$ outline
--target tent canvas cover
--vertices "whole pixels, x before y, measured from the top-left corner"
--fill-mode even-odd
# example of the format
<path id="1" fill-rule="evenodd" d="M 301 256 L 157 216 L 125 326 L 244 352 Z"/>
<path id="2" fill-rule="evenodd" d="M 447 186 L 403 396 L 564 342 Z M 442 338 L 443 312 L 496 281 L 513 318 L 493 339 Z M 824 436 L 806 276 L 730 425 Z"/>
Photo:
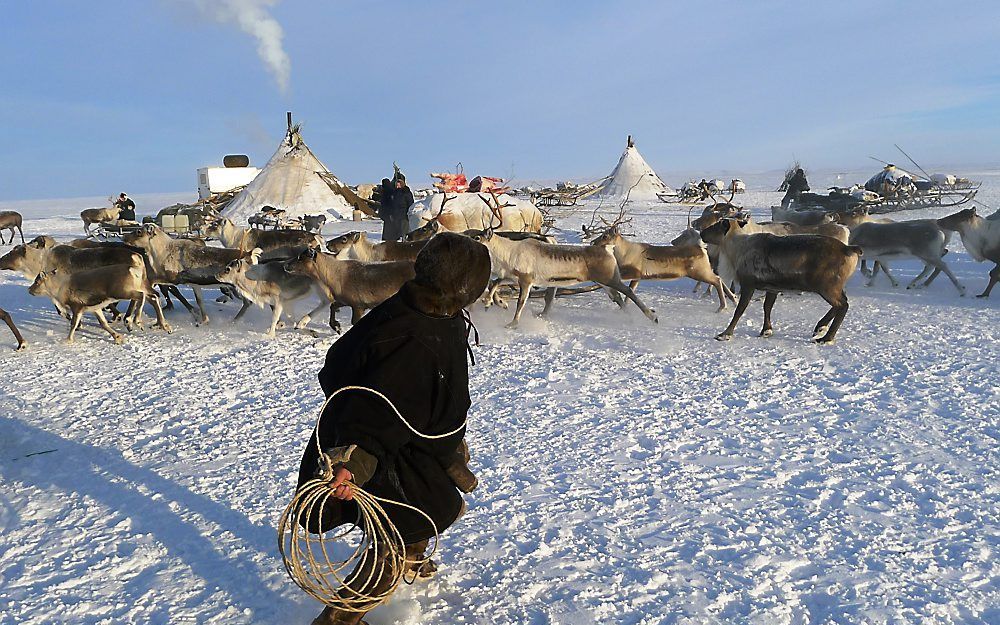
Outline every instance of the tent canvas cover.
<path id="1" fill-rule="evenodd" d="M 614 170 L 600 190 L 592 197 L 607 199 L 618 199 L 623 198 L 627 195 L 630 200 L 642 202 L 659 200 L 657 194 L 671 194 L 675 192 L 662 181 L 644 159 L 635 146 L 631 136 L 628 136 L 627 146 Z"/>
<path id="2" fill-rule="evenodd" d="M 257 176 L 222 210 L 222 214 L 239 224 L 247 223 L 248 218 L 259 213 L 263 207 L 269 206 L 285 210 L 288 218 L 319 214 L 345 219 L 350 219 L 355 208 L 370 214 L 371 210 L 366 203 L 331 173 L 307 146 L 301 136 L 299 125 L 289 129 L 275 153 Z"/>

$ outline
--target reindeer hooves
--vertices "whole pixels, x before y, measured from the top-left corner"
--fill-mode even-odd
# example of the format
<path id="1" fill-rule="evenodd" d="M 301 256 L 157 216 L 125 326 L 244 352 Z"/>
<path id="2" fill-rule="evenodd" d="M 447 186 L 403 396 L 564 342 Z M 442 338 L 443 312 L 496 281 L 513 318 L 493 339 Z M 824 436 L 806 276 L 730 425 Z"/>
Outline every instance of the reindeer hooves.
<path id="1" fill-rule="evenodd" d="M 511 322 L 505 325 L 505 328 L 510 329 L 517 329 L 518 327 L 518 323 L 514 321 Z"/>
<path id="2" fill-rule="evenodd" d="M 984 294 L 979 294 L 975 296 L 976 298 L 980 299 L 984 299 L 989 297 L 987 294 L 983 293 Z"/>
<path id="3" fill-rule="evenodd" d="M 25 351 L 28 347 L 28 343 L 26 342 L 21 342 L 15 350 L 15 352 L 20 352 Z"/>
<path id="4" fill-rule="evenodd" d="M 829 338 L 823 337 L 814 338 L 812 341 L 818 345 L 832 345 L 836 342 L 834 338 Z"/>
<path id="5" fill-rule="evenodd" d="M 765 329 L 760 332 L 759 337 L 764 338 L 769 338 L 774 335 L 773 334 L 773 329 Z"/>
<path id="6" fill-rule="evenodd" d="M 124 336 L 120 334 L 117 334 L 113 336 L 114 342 L 118 345 L 122 345 L 124 342 Z"/>
<path id="7" fill-rule="evenodd" d="M 716 341 L 728 341 L 732 339 L 734 335 L 724 332 L 715 336 Z"/>

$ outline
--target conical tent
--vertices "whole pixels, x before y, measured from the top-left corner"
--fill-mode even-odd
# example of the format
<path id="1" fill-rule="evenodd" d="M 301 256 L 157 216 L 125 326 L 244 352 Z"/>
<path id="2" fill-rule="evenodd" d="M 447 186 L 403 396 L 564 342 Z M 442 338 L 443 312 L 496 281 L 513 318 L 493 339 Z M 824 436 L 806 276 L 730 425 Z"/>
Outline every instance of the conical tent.
<path id="1" fill-rule="evenodd" d="M 628 136 L 627 146 L 614 170 L 600 190 L 592 197 L 606 199 L 622 199 L 627 195 L 630 200 L 637 201 L 658 201 L 657 194 L 671 194 L 675 192 L 660 179 L 644 159 L 635 146 L 631 136 Z"/>
<path id="2" fill-rule="evenodd" d="M 370 211 L 366 203 L 335 177 L 312 152 L 302 139 L 298 126 L 290 127 L 278 149 L 258 175 L 222 210 L 222 214 L 239 224 L 246 223 L 248 218 L 259 213 L 263 207 L 268 206 L 285 210 L 288 218 L 320 214 L 346 219 L 351 217 L 355 207 L 366 212 Z"/>

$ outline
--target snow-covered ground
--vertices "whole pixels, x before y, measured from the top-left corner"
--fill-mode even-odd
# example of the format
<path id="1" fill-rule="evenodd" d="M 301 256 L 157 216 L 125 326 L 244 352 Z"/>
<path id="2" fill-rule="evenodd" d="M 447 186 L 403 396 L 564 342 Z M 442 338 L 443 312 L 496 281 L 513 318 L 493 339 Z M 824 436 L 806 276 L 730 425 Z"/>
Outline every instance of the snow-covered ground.
<path id="1" fill-rule="evenodd" d="M 641 285 L 640 296 L 660 314 L 656 326 L 631 307 L 623 314 L 599 293 L 559 300 L 548 321 L 526 315 L 519 331 L 504 330 L 510 311 L 473 311 L 484 344 L 476 350 L 469 438 L 481 487 L 469 497 L 469 513 L 442 537 L 439 576 L 402 591 L 368 619 L 376 623 L 580 624 L 585 623 L 1000 623 L 1000 457 L 999 298 L 976 300 L 991 265 L 973 263 L 955 237 L 947 260 L 971 293 L 962 299 L 944 277 L 923 291 L 864 286 L 857 275 L 849 285 L 851 309 L 834 347 L 809 343 L 810 329 L 827 308 L 815 295 L 782 296 L 775 309 L 776 335 L 759 340 L 760 304 L 752 306 L 732 342 L 712 341 L 732 312 L 714 314 L 715 302 L 692 295 L 690 281 Z M 321 398 L 315 375 L 334 336 L 318 325 L 319 338 L 288 330 L 266 339 L 266 314 L 256 309 L 245 324 L 230 325 L 233 305 L 216 305 L 210 325 L 196 328 L 181 309 L 170 314 L 176 334 L 148 331 L 117 346 L 89 319 L 75 345 L 64 345 L 65 324 L 45 301 L 27 296 L 24 279 L 0 273 L 0 304 L 12 313 L 32 347 L 15 355 L 11 337 L 0 332 L 0 623 L 306 623 L 320 609 L 286 578 L 276 551 L 275 524 L 292 491 L 300 455 Z M 682 229 L 686 216 L 677 206 L 634 206 L 632 228 L 642 241 L 667 242 Z M 91 201 L 31 206 L 25 234 L 75 235 L 81 226 L 75 214 Z M 737 199 L 763 219 L 780 196 L 751 181 L 751 192 Z M 985 204 L 1000 205 L 1000 172 L 983 172 Z M 590 215 L 582 209 L 559 220 L 569 240 Z M 917 263 L 899 263 L 900 277 L 916 275 Z M 328 236 L 355 224 L 328 225 Z"/>

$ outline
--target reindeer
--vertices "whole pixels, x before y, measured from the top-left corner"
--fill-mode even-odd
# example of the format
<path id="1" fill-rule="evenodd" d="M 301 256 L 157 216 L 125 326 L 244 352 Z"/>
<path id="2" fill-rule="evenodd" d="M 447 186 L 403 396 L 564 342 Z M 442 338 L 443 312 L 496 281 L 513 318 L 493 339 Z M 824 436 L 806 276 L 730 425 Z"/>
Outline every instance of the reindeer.
<path id="1" fill-rule="evenodd" d="M 845 289 L 846 282 L 853 273 L 858 257 L 862 255 L 861 248 L 847 245 L 830 237 L 815 235 L 799 235 L 779 236 L 767 233 L 743 235 L 741 228 L 745 223 L 726 218 L 702 232 L 704 242 L 718 245 L 733 261 L 737 279 L 740 285 L 740 298 L 729 326 L 715 338 L 721 341 L 730 340 L 755 291 L 759 289 L 766 291 L 764 303 L 764 323 L 759 336 L 768 337 L 773 334 L 770 315 L 778 294 L 783 291 L 804 291 L 817 293 L 831 305 L 831 310 L 814 326 L 813 341 L 825 344 L 832 343 L 849 307 Z"/>
<path id="2" fill-rule="evenodd" d="M 907 285 L 907 289 L 927 287 L 942 271 L 948 276 L 961 296 L 965 295 L 966 290 L 944 261 L 943 257 L 947 252 L 947 244 L 950 239 L 951 232 L 942 228 L 935 219 L 924 219 L 888 223 L 866 222 L 855 227 L 850 234 L 850 244 L 860 247 L 865 250 L 865 255 L 875 259 L 894 287 L 899 284 L 889 270 L 888 260 L 913 257 L 924 262 L 924 269 Z M 877 275 L 877 267 L 875 267 L 865 286 L 872 286 Z M 922 285 L 917 284 L 926 277 L 928 278 Z"/>
<path id="3" fill-rule="evenodd" d="M 15 228 L 19 233 L 23 245 L 25 242 L 22 226 L 23 220 L 21 214 L 15 211 L 0 211 L 0 246 L 5 243 L 2 231 L 8 229 L 10 230 L 10 239 L 9 243 L 13 244 L 14 240 Z"/>
<path id="4" fill-rule="evenodd" d="M 49 297 L 71 312 L 70 332 L 67 341 L 72 342 L 85 312 L 92 312 L 102 326 L 119 345 L 124 341 L 123 336 L 112 329 L 102 311 L 105 306 L 121 300 L 139 300 L 131 321 L 133 326 L 141 327 L 141 311 L 146 299 L 150 297 L 156 311 L 159 324 L 168 332 L 173 331 L 163 318 L 156 293 L 146 276 L 144 262 L 136 256 L 131 264 L 121 264 L 71 272 L 57 270 L 39 272 L 29 290 L 30 295 Z"/>
<path id="5" fill-rule="evenodd" d="M 251 252 L 251 257 L 234 260 L 215 276 L 218 281 L 235 287 L 246 302 L 234 320 L 240 320 L 251 302 L 261 307 L 268 303 L 272 310 L 272 318 L 267 335 L 273 337 L 284 310 L 287 307 L 291 316 L 294 302 L 303 298 L 314 292 L 321 297 L 321 303 L 297 322 L 294 329 L 303 329 L 315 314 L 330 304 L 312 278 L 301 275 L 293 275 L 286 271 L 284 261 L 277 261 L 258 263 L 261 253 L 261 249 L 257 248 Z"/>
<path id="6" fill-rule="evenodd" d="M 714 193 L 708 193 L 713 203 L 705 207 L 700 217 L 689 223 L 689 225 L 700 232 L 722 219 L 737 218 L 743 218 L 745 214 L 742 207 L 733 204 L 733 199 L 735 195 L 735 189 L 726 201 L 720 201 L 715 197 Z"/>
<path id="7" fill-rule="evenodd" d="M 781 222 L 790 223 L 803 226 L 813 226 L 826 223 L 830 223 L 834 220 L 831 214 L 822 210 L 797 210 L 786 208 L 779 206 L 771 206 L 772 222 Z"/>
<path id="8" fill-rule="evenodd" d="M 408 241 L 399 242 L 395 241 L 384 241 L 377 243 L 372 243 L 364 232 L 353 231 L 329 240 L 326 245 L 327 250 L 339 259 L 352 259 L 367 262 L 394 261 L 404 261 L 414 262 L 419 252 L 426 245 L 426 240 Z"/>
<path id="9" fill-rule="evenodd" d="M 376 306 L 395 294 L 405 282 L 413 278 L 415 274 L 413 263 L 405 261 L 367 263 L 354 260 L 341 260 L 311 248 L 302 252 L 298 258 L 285 263 L 285 268 L 289 273 L 308 276 L 319 284 L 331 305 L 331 326 L 338 334 L 341 328 L 335 317 L 336 311 L 341 304 L 352 308 L 352 324 L 357 323 L 367 310 Z"/>
<path id="10" fill-rule="evenodd" d="M 938 225 L 945 230 L 958 232 L 969 255 L 977 262 L 992 261 L 995 265 L 989 274 L 990 280 L 985 290 L 976 297 L 981 298 L 987 298 L 996 284 L 1000 281 L 1000 221 L 996 220 L 985 219 L 977 215 L 975 208 L 963 210 L 949 216 L 937 220 Z"/>
<path id="11" fill-rule="evenodd" d="M 403 241 L 406 242 L 427 241 L 437 233 L 444 230 L 436 219 L 435 219 L 409 232 L 403 237 Z"/>
<path id="12" fill-rule="evenodd" d="M 315 215 L 304 215 L 293 219 L 287 224 L 290 226 L 296 226 L 307 232 L 319 234 L 326 223 L 327 219 L 326 215 L 321 214 Z"/>
<path id="13" fill-rule="evenodd" d="M 713 271 L 705 244 L 699 240 L 700 244 L 681 246 L 660 246 L 630 241 L 622 236 L 618 226 L 614 225 L 594 240 L 591 245 L 602 247 L 611 246 L 616 259 L 622 279 L 631 281 L 628 287 L 636 291 L 640 280 L 671 280 L 687 277 L 715 288 L 720 302 L 717 312 L 725 310 L 727 290 L 724 286 L 720 277 Z"/>
<path id="14" fill-rule="evenodd" d="M 52 245 L 55 241 L 50 237 L 37 237 L 26 244 L 16 246 L 0 259 L 0 270 L 9 270 L 18 272 L 28 279 L 33 280 L 43 271 L 59 270 L 64 274 L 82 270 L 92 269 L 119 264 L 128 265 L 138 263 L 144 266 L 144 277 L 148 270 L 142 250 L 123 245 L 103 246 L 82 249 L 64 245 Z M 134 307 L 139 301 L 133 301 L 126 315 L 127 326 Z M 55 301 L 57 308 L 65 315 L 67 310 Z M 112 307 L 109 312 L 117 317 L 118 310 Z"/>
<path id="15" fill-rule="evenodd" d="M 175 284 L 158 284 L 157 287 L 160 291 L 164 299 L 163 310 L 170 310 L 174 308 L 171 295 L 179 300 L 189 312 L 194 309 Z M 79 249 L 110 248 L 121 248 L 126 246 L 120 242 L 103 241 L 86 238 L 77 238 L 62 244 Z M 46 235 L 40 235 L 27 244 L 44 249 L 55 247 L 59 243 L 53 238 Z M 196 238 L 185 238 L 184 241 L 190 241 L 196 244 L 205 245 L 203 240 Z M 138 248 L 131 248 L 136 252 L 145 254 L 145 250 Z"/>
<path id="16" fill-rule="evenodd" d="M 26 349 L 28 345 L 14 323 L 12 318 L 6 310 L 0 308 L 0 321 L 3 321 L 10 329 L 18 343 L 18 345 L 15 351 L 22 351 Z"/>
<path id="17" fill-rule="evenodd" d="M 312 247 L 322 246 L 323 241 L 318 235 L 302 230 L 263 230 L 242 228 L 226 217 L 219 217 L 208 223 L 205 230 L 206 236 L 218 238 L 225 247 L 247 252 L 255 248 L 261 248 L 265 253 L 275 248 L 302 245 Z"/>
<path id="18" fill-rule="evenodd" d="M 837 212 L 832 214 L 833 223 L 838 223 L 846 227 L 852 232 L 859 224 L 870 222 L 879 223 L 895 223 L 895 220 L 885 217 L 876 218 L 871 216 L 867 208 L 863 208 L 845 212 Z M 875 261 L 871 270 L 867 269 L 867 259 L 862 257 L 860 264 L 860 270 L 863 275 L 868 278 L 872 277 L 873 273 L 878 271 L 881 266 L 879 262 Z"/>
<path id="19" fill-rule="evenodd" d="M 112 207 L 86 209 L 79 213 L 84 225 L 85 234 L 90 237 L 90 225 L 99 224 L 117 219 L 119 215 L 119 209 Z"/>
<path id="20" fill-rule="evenodd" d="M 153 224 L 147 224 L 144 228 L 135 233 L 128 234 L 123 237 L 126 243 L 146 250 L 150 268 L 150 279 L 155 284 L 190 284 L 194 292 L 198 310 L 188 304 L 188 310 L 194 318 L 196 324 L 207 323 L 209 320 L 205 309 L 201 287 L 218 285 L 215 274 L 232 261 L 246 256 L 246 252 L 236 249 L 210 247 L 183 239 L 174 239 Z"/>
<path id="21" fill-rule="evenodd" d="M 811 226 L 804 226 L 781 222 L 773 222 L 755 223 L 748 215 L 737 219 L 730 219 L 733 228 L 738 228 L 740 234 L 746 235 L 755 234 L 771 234 L 777 236 L 804 235 L 829 236 L 847 245 L 850 232 L 846 227 L 832 223 L 824 223 Z M 726 284 L 732 284 L 736 278 L 734 259 L 724 251 L 720 249 L 717 271 Z"/>
<path id="22" fill-rule="evenodd" d="M 533 285 L 547 287 L 542 315 L 547 315 L 555 297 L 556 287 L 574 285 L 587 282 L 595 282 L 607 288 L 610 294 L 616 292 L 632 300 L 651 321 L 658 322 L 655 313 L 643 304 L 628 285 L 623 283 L 611 246 L 598 247 L 590 245 L 561 245 L 544 242 L 531 238 L 520 240 L 513 240 L 496 235 L 492 227 L 485 230 L 470 231 L 472 238 L 489 248 L 494 274 L 501 279 L 516 279 L 520 290 L 517 307 L 508 328 L 516 328 Z M 498 281 L 491 289 L 487 299 L 492 300 Z M 620 307 L 624 307 L 624 300 L 614 296 Z M 494 210 L 494 217 L 498 216 L 499 210 Z"/>

